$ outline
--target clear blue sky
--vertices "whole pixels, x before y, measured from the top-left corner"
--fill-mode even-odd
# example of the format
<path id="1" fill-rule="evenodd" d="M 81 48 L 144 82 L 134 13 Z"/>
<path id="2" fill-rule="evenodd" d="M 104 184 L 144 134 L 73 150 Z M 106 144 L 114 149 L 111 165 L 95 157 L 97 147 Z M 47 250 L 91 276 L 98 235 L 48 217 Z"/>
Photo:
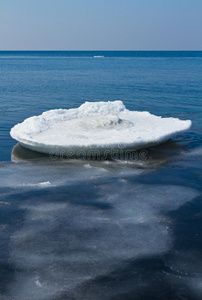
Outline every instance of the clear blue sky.
<path id="1" fill-rule="evenodd" d="M 0 0 L 0 50 L 202 50 L 202 0 Z"/>

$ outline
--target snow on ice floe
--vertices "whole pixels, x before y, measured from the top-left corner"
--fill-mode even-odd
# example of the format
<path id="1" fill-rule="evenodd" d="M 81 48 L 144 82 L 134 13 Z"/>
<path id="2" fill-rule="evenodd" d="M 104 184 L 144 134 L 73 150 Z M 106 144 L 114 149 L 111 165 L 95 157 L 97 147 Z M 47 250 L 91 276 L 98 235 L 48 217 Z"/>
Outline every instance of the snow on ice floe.
<path id="1" fill-rule="evenodd" d="M 136 150 L 162 143 L 188 130 L 191 126 L 191 120 L 180 120 L 176 118 L 164 118 L 153 115 L 145 111 L 141 112 L 128 110 L 121 101 L 106 102 L 86 102 L 78 108 L 72 109 L 58 109 L 47 111 L 38 116 L 33 116 L 14 126 L 10 132 L 11 136 L 19 142 L 23 146 L 29 149 L 43 153 L 59 155 L 61 153 L 70 157 L 75 156 L 81 151 L 90 155 L 92 151 L 98 151 L 102 155 L 106 153 L 110 155 L 111 151 Z"/>

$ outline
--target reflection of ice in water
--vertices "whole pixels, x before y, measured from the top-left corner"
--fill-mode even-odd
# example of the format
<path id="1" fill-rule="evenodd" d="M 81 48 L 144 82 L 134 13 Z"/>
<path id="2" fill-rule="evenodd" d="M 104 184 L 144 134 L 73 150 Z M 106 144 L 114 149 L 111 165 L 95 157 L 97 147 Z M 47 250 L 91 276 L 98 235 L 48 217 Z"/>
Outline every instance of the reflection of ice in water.
<path id="1" fill-rule="evenodd" d="M 63 190 L 52 190 L 52 197 L 42 192 L 41 196 L 32 197 L 21 203 L 21 208 L 26 212 L 23 226 L 12 235 L 10 242 L 10 261 L 19 271 L 16 275 L 15 281 L 10 288 L 9 296 L 15 299 L 55 299 L 64 292 L 73 293 L 78 285 L 89 282 L 98 276 L 107 274 L 131 259 L 150 256 L 166 252 L 172 246 L 172 235 L 169 229 L 169 219 L 163 215 L 171 210 L 175 210 L 186 202 L 191 200 L 198 194 L 195 190 L 179 186 L 165 185 L 154 186 L 143 184 L 131 184 L 127 178 L 123 180 L 115 180 L 111 184 L 106 178 L 105 182 L 93 181 L 82 186 L 78 186 L 79 180 L 74 178 L 75 187 L 67 187 Z"/>
<path id="2" fill-rule="evenodd" d="M 91 160 L 89 159 L 86 160 L 90 166 L 103 167 L 109 166 L 117 168 L 118 165 L 127 165 L 133 167 L 138 167 L 145 168 L 156 167 L 162 164 L 171 160 L 174 160 L 184 153 L 184 150 L 176 143 L 172 141 L 168 141 L 162 145 L 151 148 L 144 149 L 139 151 L 134 151 L 126 153 L 121 153 L 112 159 L 113 158 L 104 159 L 102 156 L 100 160 L 92 158 Z M 11 159 L 12 161 L 17 163 L 26 162 L 52 162 L 56 161 L 62 163 L 75 164 L 79 163 L 80 165 L 81 161 L 77 159 L 67 159 L 63 156 L 56 157 L 55 156 L 53 160 L 51 156 L 37 152 L 29 150 L 23 147 L 19 144 L 17 144 L 12 148 Z"/>

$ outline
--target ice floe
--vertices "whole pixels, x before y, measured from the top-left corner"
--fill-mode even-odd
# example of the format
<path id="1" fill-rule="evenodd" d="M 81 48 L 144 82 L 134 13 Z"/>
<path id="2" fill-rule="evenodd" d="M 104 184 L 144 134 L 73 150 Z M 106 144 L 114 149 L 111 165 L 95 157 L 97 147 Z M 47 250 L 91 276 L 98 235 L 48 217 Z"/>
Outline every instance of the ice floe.
<path id="1" fill-rule="evenodd" d="M 14 126 L 10 132 L 11 136 L 19 142 L 23 146 L 29 149 L 40 152 L 53 155 L 63 155 L 69 157 L 77 156 L 106 155 L 112 156 L 117 153 L 140 149 L 162 143 L 183 133 L 191 127 L 191 120 L 180 120 L 176 118 L 164 118 L 153 115 L 145 111 L 141 112 L 128 110 L 121 101 L 106 102 L 86 102 L 78 108 L 72 109 L 58 109 L 47 111 L 38 116 L 33 116 Z"/>

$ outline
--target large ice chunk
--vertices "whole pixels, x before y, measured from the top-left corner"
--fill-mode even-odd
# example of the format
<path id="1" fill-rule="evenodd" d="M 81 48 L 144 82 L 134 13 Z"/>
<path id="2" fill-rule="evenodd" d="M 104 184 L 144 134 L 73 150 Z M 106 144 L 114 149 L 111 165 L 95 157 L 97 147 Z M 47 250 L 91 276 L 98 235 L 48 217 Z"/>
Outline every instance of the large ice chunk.
<path id="1" fill-rule="evenodd" d="M 121 101 L 108 102 L 86 102 L 78 108 L 72 109 L 58 109 L 45 112 L 42 115 L 30 117 L 23 122 L 14 126 L 11 130 L 10 134 L 15 139 L 23 146 L 29 149 L 40 152 L 50 154 L 54 154 L 58 155 L 62 153 L 68 157 L 76 156 L 78 151 L 83 151 L 87 154 L 97 150 L 101 154 L 110 154 L 110 151 L 115 150 L 119 151 L 124 149 L 125 151 L 139 149 L 162 143 L 173 137 L 177 136 L 187 130 L 191 127 L 191 120 L 185 120 L 183 121 L 176 118 L 164 118 L 153 115 L 148 112 L 129 111 Z"/>

